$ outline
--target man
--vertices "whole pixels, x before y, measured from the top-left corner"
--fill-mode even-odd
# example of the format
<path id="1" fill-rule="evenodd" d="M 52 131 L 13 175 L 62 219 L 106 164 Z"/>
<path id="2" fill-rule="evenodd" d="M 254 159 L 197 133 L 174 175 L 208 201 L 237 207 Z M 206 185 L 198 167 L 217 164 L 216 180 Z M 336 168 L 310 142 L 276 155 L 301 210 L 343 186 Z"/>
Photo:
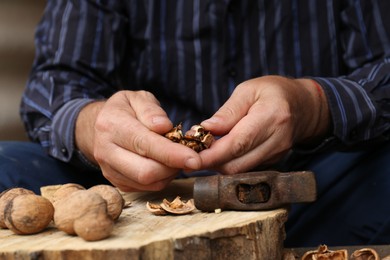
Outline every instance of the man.
<path id="1" fill-rule="evenodd" d="M 3 144 L 3 154 L 12 155 L 2 165 L 11 165 L 2 175 L 11 176 L 12 166 L 28 167 L 29 171 L 18 169 L 3 186 L 20 185 L 36 188 L 41 185 L 65 182 L 77 182 L 86 185 L 107 181 L 125 191 L 162 189 L 183 170 L 189 176 L 213 170 L 223 174 L 234 174 L 255 169 L 312 170 L 316 173 L 319 193 L 318 200 L 310 205 L 293 205 L 287 225 L 286 246 L 315 246 L 321 243 L 333 245 L 389 243 L 389 214 L 386 199 L 390 194 L 388 158 L 390 150 L 389 141 L 390 19 L 385 12 L 390 7 L 388 1 L 304 1 L 202 1 L 152 1 L 73 1 L 49 1 L 36 35 L 37 55 L 21 108 L 22 116 L 31 139 L 39 144 L 50 154 L 46 157 L 36 143 Z M 181 121 L 184 129 L 199 123 L 219 138 L 210 148 L 198 154 L 190 149 L 170 141 L 162 136 Z"/>

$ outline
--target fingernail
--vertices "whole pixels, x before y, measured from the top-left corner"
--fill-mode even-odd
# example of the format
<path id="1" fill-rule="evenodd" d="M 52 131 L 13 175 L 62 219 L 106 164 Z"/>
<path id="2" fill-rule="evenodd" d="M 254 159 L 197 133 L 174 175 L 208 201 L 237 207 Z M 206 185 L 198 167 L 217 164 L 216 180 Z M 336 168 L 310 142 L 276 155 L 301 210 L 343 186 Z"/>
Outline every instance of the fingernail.
<path id="1" fill-rule="evenodd" d="M 212 117 L 202 122 L 202 125 L 204 123 L 215 124 L 219 122 L 219 119 L 215 117 Z"/>
<path id="2" fill-rule="evenodd" d="M 156 125 L 163 124 L 167 122 L 169 120 L 165 117 L 160 116 L 156 116 L 152 118 L 152 123 Z"/>
<path id="3" fill-rule="evenodd" d="M 189 158 L 185 163 L 186 170 L 187 169 L 191 169 L 195 170 L 199 168 L 200 166 L 198 160 L 197 160 L 194 158 Z"/>

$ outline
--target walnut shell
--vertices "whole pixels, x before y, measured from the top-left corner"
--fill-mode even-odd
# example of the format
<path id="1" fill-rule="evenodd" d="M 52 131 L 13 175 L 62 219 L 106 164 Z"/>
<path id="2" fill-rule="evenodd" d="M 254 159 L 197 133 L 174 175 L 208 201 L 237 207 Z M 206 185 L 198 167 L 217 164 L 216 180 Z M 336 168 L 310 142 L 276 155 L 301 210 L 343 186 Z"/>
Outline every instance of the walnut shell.
<path id="1" fill-rule="evenodd" d="M 108 213 L 112 218 L 112 219 L 117 220 L 119 217 L 123 209 L 125 202 L 122 196 L 118 190 L 112 186 L 108 185 L 102 185 L 104 184 L 100 185 L 97 185 L 90 188 L 89 189 L 89 190 L 97 193 L 105 199 L 107 203 L 107 207 Z"/>
<path id="2" fill-rule="evenodd" d="M 47 199 L 41 196 L 33 194 L 25 194 L 14 197 L 6 206 L 4 213 L 6 226 L 16 234 L 32 234 L 37 233 L 41 231 L 47 227 L 53 218 L 54 210 L 52 203 Z"/>
<path id="3" fill-rule="evenodd" d="M 350 258 L 350 259 L 355 260 L 378 260 L 380 259 L 378 254 L 374 249 L 370 248 L 363 248 L 353 252 Z"/>
<path id="4" fill-rule="evenodd" d="M 81 185 L 74 183 L 68 183 L 63 185 L 62 185 L 53 193 L 51 198 L 49 198 L 52 203 L 55 204 L 59 201 L 66 198 L 75 191 L 84 190 L 86 189 Z"/>
<path id="5" fill-rule="evenodd" d="M 156 204 L 148 202 L 146 204 L 147 209 L 152 213 L 155 215 L 167 215 L 167 211 L 166 211 L 158 204 Z"/>
<path id="6" fill-rule="evenodd" d="M 85 215 L 89 212 L 97 211 L 103 214 L 107 214 L 107 202 L 98 194 L 94 192 L 87 190 L 80 190 L 74 192 L 54 205 L 55 209 L 54 218 L 54 222 L 57 228 L 62 231 L 70 235 L 76 235 L 74 228 L 74 221 L 79 218 Z"/>
<path id="7" fill-rule="evenodd" d="M 16 187 L 18 188 L 13 188 L 6 190 L 1 193 L 0 194 L 0 227 L 3 228 L 7 228 L 6 223 L 5 225 L 4 212 L 5 208 L 9 201 L 20 195 L 27 194 L 34 194 L 34 192 L 30 190 L 23 188 L 22 188 Z"/>
<path id="8" fill-rule="evenodd" d="M 167 201 L 169 200 L 164 199 L 162 203 L 160 204 L 161 208 L 170 213 L 179 215 L 186 214 L 187 214 L 195 210 L 194 202 L 193 199 L 191 199 L 186 202 L 187 201 L 182 201 L 180 197 L 178 196 L 171 202 Z"/>
<path id="9" fill-rule="evenodd" d="M 332 251 L 334 250 L 328 250 L 328 249 L 327 245 L 320 245 L 317 250 L 312 250 L 307 252 L 302 256 L 302 260 L 310 260 L 314 259 L 329 260 L 335 259 L 346 260 L 348 259 L 348 254 L 347 250 L 343 249 L 339 250 Z"/>
<path id="10" fill-rule="evenodd" d="M 94 210 L 96 211 L 91 211 L 82 216 L 74 221 L 74 229 L 77 235 L 87 241 L 95 241 L 103 239 L 109 237 L 112 231 L 114 226 L 114 222 L 112 218 L 105 212 L 99 212 L 99 210 Z"/>

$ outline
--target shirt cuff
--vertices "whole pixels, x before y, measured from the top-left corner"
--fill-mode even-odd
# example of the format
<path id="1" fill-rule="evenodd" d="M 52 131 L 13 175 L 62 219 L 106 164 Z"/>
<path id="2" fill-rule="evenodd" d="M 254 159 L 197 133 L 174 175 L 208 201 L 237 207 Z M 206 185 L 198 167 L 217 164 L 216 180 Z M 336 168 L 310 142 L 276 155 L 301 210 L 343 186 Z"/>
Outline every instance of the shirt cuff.
<path id="1" fill-rule="evenodd" d="M 344 144 L 348 146 L 357 144 L 360 142 L 374 138 L 378 135 L 375 126 L 376 119 L 377 114 L 375 105 L 365 90 L 357 83 L 345 78 L 326 78 L 316 77 L 312 79 L 318 82 L 325 92 L 329 106 L 333 128 L 333 132 L 332 134 Z"/>
<path id="2" fill-rule="evenodd" d="M 68 102 L 59 109 L 56 113 L 52 121 L 52 130 L 50 136 L 51 142 L 51 146 L 49 152 L 50 155 L 64 162 L 70 162 L 76 155 L 81 163 L 88 167 L 97 168 L 92 163 L 85 159 L 85 157 L 81 158 L 81 152 L 75 150 L 75 146 L 74 133 L 75 129 L 75 125 L 77 117 L 82 108 L 97 100 L 91 99 L 75 99 Z"/>

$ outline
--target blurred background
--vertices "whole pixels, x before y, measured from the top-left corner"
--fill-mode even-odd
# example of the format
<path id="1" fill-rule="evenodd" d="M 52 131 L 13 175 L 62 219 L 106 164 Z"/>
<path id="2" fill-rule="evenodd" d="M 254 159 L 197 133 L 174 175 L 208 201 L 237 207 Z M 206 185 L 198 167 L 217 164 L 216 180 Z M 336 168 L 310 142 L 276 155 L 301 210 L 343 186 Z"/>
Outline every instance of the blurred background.
<path id="1" fill-rule="evenodd" d="M 34 56 L 34 36 L 35 28 L 40 19 L 43 12 L 46 0 L 0 0 L 0 140 L 27 140 L 19 114 L 19 109 L 20 99 L 30 71 Z"/>

